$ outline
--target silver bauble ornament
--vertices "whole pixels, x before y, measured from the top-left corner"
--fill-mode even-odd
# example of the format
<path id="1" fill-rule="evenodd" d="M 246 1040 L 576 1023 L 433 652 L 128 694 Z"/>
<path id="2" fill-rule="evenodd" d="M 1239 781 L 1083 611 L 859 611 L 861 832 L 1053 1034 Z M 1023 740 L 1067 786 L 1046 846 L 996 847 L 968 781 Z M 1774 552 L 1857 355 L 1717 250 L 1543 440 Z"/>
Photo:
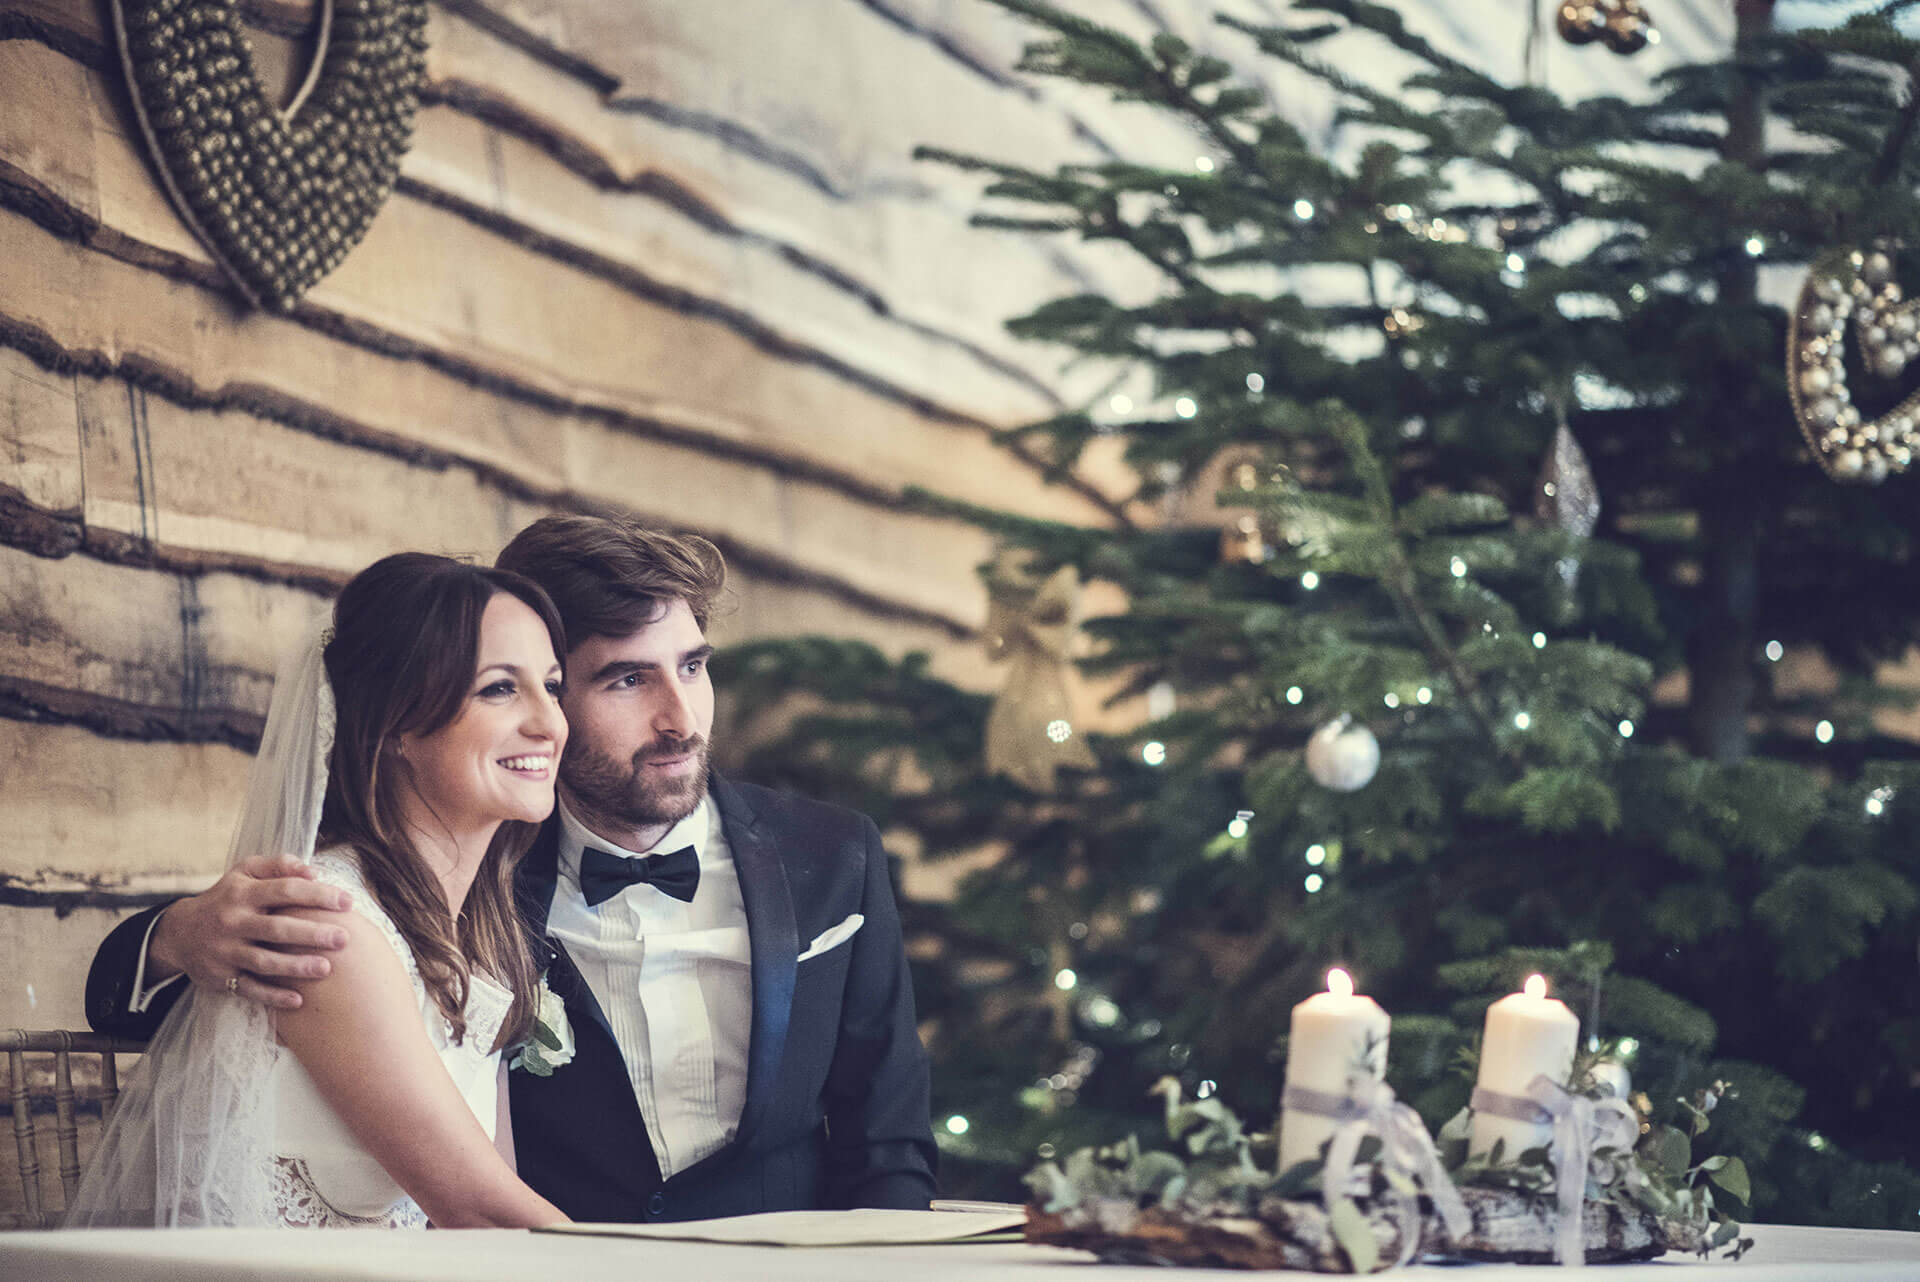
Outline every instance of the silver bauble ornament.
<path id="1" fill-rule="evenodd" d="M 1342 714 L 1339 718 L 1324 725 L 1311 736 L 1305 750 L 1306 767 L 1311 777 L 1322 786 L 1334 791 L 1351 792 L 1365 787 L 1375 777 L 1380 761 L 1380 747 L 1375 735 L 1364 725 L 1354 724 L 1350 714 Z"/>

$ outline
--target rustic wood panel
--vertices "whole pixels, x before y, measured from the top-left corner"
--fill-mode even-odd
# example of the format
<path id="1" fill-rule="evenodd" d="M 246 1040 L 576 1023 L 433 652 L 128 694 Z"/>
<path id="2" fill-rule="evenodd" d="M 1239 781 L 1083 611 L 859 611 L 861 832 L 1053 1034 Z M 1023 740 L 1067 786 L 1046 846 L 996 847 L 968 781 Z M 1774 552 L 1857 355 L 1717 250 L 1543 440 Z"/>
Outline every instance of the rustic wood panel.
<path id="1" fill-rule="evenodd" d="M 928 590 L 928 583 L 972 586 L 972 569 L 988 552 L 983 535 L 952 522 L 876 507 L 769 471 L 635 438 L 568 428 L 553 445 L 568 481 L 530 496 L 484 468 L 382 452 L 240 411 L 195 409 L 121 379 L 50 375 L 18 353 L 0 349 L 0 388 L 20 387 L 14 398 L 33 410 L 0 425 L 0 447 L 32 461 L 37 490 L 58 491 L 38 504 L 15 501 L 0 538 L 47 552 L 83 542 L 100 554 L 190 568 L 214 566 L 329 587 L 384 553 L 406 546 L 488 558 L 514 531 L 550 507 L 615 506 L 658 522 L 712 532 L 754 578 L 786 577 L 830 592 L 864 612 L 902 615 L 920 625 L 919 644 L 947 645 L 975 620 Z M 857 591 L 806 566 L 864 565 Z M 923 596 L 930 602 L 925 613 L 889 607 Z M 70 509 L 84 489 L 84 510 L 62 511 L 51 499 L 64 495 Z"/>
<path id="2" fill-rule="evenodd" d="M 919 238 L 964 224 L 974 182 L 910 159 L 916 144 L 932 143 L 1043 166 L 1092 156 L 1084 124 L 1064 117 L 1045 88 L 957 64 L 918 32 L 860 3 L 826 3 L 807 13 L 759 0 L 700 15 L 668 3 L 526 5 L 464 0 L 439 6 L 450 15 L 434 29 L 436 89 L 463 98 L 480 78 L 486 98 L 528 121 L 564 120 L 570 142 L 560 149 L 581 159 L 583 170 L 627 174 L 670 185 L 709 216 L 807 257 L 850 284 L 915 315 L 968 280 L 1009 289 L 1024 301 L 1005 309 L 952 311 L 947 317 L 1021 359 L 1022 348 L 995 332 L 999 318 L 1071 284 L 1086 268 L 1026 239 L 971 233 L 973 258 L 930 258 Z M 556 75 L 552 60 L 502 58 L 498 39 L 515 28 L 592 63 L 592 74 Z M 600 120 L 558 104 L 582 86 L 605 99 Z M 1166 125 L 1122 107 L 1130 128 L 1168 133 Z M 986 5 L 970 6 L 1010 30 L 1019 25 Z M 995 270 L 954 271 L 963 262 Z"/>
<path id="3" fill-rule="evenodd" d="M 917 292 L 912 316 L 835 267 L 798 258 L 789 243 L 702 217 L 664 212 L 659 198 L 614 189 L 532 141 L 452 106 L 438 105 L 421 112 L 415 146 L 403 166 L 404 193 L 447 208 L 535 251 L 575 262 L 640 292 L 661 295 L 725 318 L 742 331 L 773 330 L 769 341 L 795 344 L 933 401 L 951 400 L 982 421 L 1009 424 L 1045 414 L 1058 404 L 1039 348 L 1012 343 L 999 321 L 1032 300 L 1032 277 L 1018 272 L 937 272 L 938 281 L 1019 287 L 1005 306 L 961 317 L 931 306 L 930 291 Z M 982 238 L 959 219 L 940 220 L 951 240 Z M 955 262 L 925 244 L 915 262 L 938 264 Z M 902 294 L 913 285 L 890 277 L 887 293 Z"/>
<path id="4" fill-rule="evenodd" d="M 603 502 L 715 534 L 779 569 L 826 584 L 838 580 L 879 607 L 893 601 L 922 618 L 973 627 L 981 610 L 971 571 L 981 544 L 965 527 L 866 503 L 832 486 L 780 475 L 764 462 L 714 457 L 697 446 L 608 431 L 590 416 L 531 413 L 435 371 L 334 342 L 290 321 L 261 317 L 228 327 L 195 325 L 203 299 L 165 279 L 46 234 L 0 211 L 0 232 L 27 252 L 0 256 L 0 331 L 12 320 L 15 340 L 43 364 L 132 377 L 166 394 L 144 399 L 145 413 L 168 416 L 167 402 L 203 410 L 233 407 L 403 458 L 452 461 L 486 472 L 501 490 L 541 502 Z M 103 480 L 102 502 L 124 505 L 98 517 L 114 528 L 138 530 L 124 481 L 115 489 Z M 350 388 L 376 422 L 347 420 L 328 399 L 334 388 Z M 832 532 L 852 528 L 886 534 L 880 541 L 850 544 Z M 105 395 L 92 399 L 109 423 L 130 415 Z M 81 304 L 90 296 L 119 300 L 112 315 Z M 124 457 L 105 471 L 125 478 L 137 469 Z M 776 505 L 740 501 L 782 489 Z M 195 426 L 181 419 L 181 440 L 190 451 Z M 201 453 L 202 468 L 224 466 L 216 452 Z M 172 493 L 190 495 L 202 482 L 193 478 Z"/>
<path id="5" fill-rule="evenodd" d="M 256 736 L 263 719 L 276 660 L 322 604 L 312 592 L 227 574 L 174 574 L 109 563 L 78 555 L 52 560 L 0 546 L 0 687 L 19 699 L 123 734 L 246 742 Z"/>
<path id="6" fill-rule="evenodd" d="M 650 239 L 705 235 L 729 243 L 734 254 L 759 257 L 762 270 L 797 272 L 844 294 L 866 313 L 884 346 L 888 329 L 972 355 L 983 362 L 963 384 L 929 382 L 949 394 L 990 388 L 995 376 L 1011 377 L 1028 394 L 1048 398 L 1044 383 L 1018 368 L 1034 359 L 1032 350 L 1007 338 L 998 322 L 1014 308 L 949 316 L 965 333 L 911 319 L 925 291 L 911 285 L 961 278 L 921 251 L 904 255 L 900 212 L 942 230 L 964 221 L 964 211 L 931 207 L 919 190 L 885 193 L 896 206 L 875 238 L 872 212 L 836 195 L 798 220 L 780 169 L 742 162 L 742 154 L 711 135 L 605 109 L 605 81 L 566 70 L 566 58 L 526 58 L 508 37 L 527 34 L 475 3 L 459 3 L 430 12 L 432 61 L 426 98 L 476 122 L 483 118 L 600 191 L 635 195 L 651 216 Z M 22 30 L 117 78 L 118 72 L 95 6 L 68 0 L 9 0 L 0 7 L 0 24 L 12 19 Z M 1020 238 L 987 236 L 975 240 L 999 248 L 1009 270 L 987 273 L 985 279 L 1019 282 L 1031 302 L 1037 273 L 1069 283 L 1049 253 Z M 859 227 L 862 240 L 831 261 L 813 247 L 735 219 L 728 207 L 771 210 L 779 224 L 836 234 Z M 305 51 L 255 29 L 256 62 L 270 83 L 303 71 Z M 785 307 L 779 292 L 754 299 L 755 308 L 828 336 L 838 331 L 820 325 L 805 307 Z M 695 293 L 725 290 L 738 268 L 693 278 Z M 500 156 L 493 156 L 469 172 L 507 185 Z M 926 282 L 903 283 L 896 279 L 901 266 L 934 272 Z M 429 159 L 425 165 L 439 175 L 460 174 Z M 890 241 L 896 263 L 877 261 Z M 415 163 L 430 139 L 415 142 Z M 512 185 L 538 191 L 539 183 Z"/>
<path id="7" fill-rule="evenodd" d="M 531 402 L 549 401 L 634 420 L 658 420 L 770 458 L 793 458 L 854 485 L 871 471 L 972 496 L 991 493 L 1012 506 L 1098 519 L 1102 513 L 1008 462 L 981 427 L 925 415 L 854 382 L 831 362 L 788 350 L 789 359 L 768 359 L 768 339 L 640 297 L 588 271 L 502 245 L 500 238 L 431 204 L 400 199 L 391 204 L 359 250 L 314 295 L 307 317 L 316 325 L 350 333 L 359 345 L 395 350 Z M 11 168 L 15 192 L 29 186 L 58 195 L 76 218 L 97 205 L 103 221 L 93 239 L 128 261 L 168 261 L 209 280 L 210 267 L 146 178 L 142 162 L 123 137 L 96 118 L 98 190 L 60 192 L 55 185 L 71 177 L 41 166 L 29 140 L 43 135 L 35 112 L 23 112 L 0 146 L 0 163 Z M 0 48 L 9 62 L 58 58 L 51 50 L 21 42 Z M 474 260 L 490 263 L 484 274 L 465 269 Z M 258 327 L 266 318 L 248 318 L 232 328 Z"/>
<path id="8" fill-rule="evenodd" d="M 723 370 L 744 358 L 773 368 L 796 362 L 807 369 L 789 387 L 780 379 L 640 386 L 640 395 L 692 401 L 747 421 L 749 434 L 764 435 L 815 411 L 831 421 L 925 450 L 953 451 L 953 442 L 939 434 L 917 440 L 911 430 L 931 415 L 931 428 L 966 427 L 960 453 L 998 467 L 1006 458 L 984 438 L 986 424 L 1027 419 L 1048 404 L 1031 375 L 1010 383 L 1005 361 L 980 362 L 971 347 L 914 327 L 873 323 L 849 328 L 844 316 L 811 323 L 813 335 L 834 334 L 840 353 L 821 348 L 714 298 L 689 295 L 669 282 L 648 282 L 632 262 L 614 261 L 615 281 L 585 247 L 563 239 L 553 244 L 570 259 L 589 258 L 580 282 L 549 259 L 520 263 L 498 243 L 500 227 L 478 228 L 448 208 L 474 213 L 473 195 L 414 187 L 432 211 L 415 211 L 406 227 L 395 226 L 411 201 L 396 200 L 346 266 L 311 296 L 326 320 L 368 328 L 367 340 L 395 339 L 542 391 L 575 375 L 587 384 L 621 385 L 623 373 L 686 373 L 680 366 L 610 365 L 562 325 L 547 344 L 526 344 L 527 333 L 546 334 L 553 315 L 538 305 L 541 297 L 588 292 L 571 316 L 613 303 L 599 332 L 660 334 L 655 348 L 678 353 L 712 346 Z M 169 209 L 128 137 L 110 91 L 96 84 L 90 125 L 71 119 L 71 93 L 38 96 L 69 132 L 92 131 L 99 153 L 90 174 L 38 172 L 13 151 L 14 187 L 56 197 L 62 219 L 100 220 L 94 240 L 133 261 L 157 261 L 213 280 L 210 264 Z M 781 269 L 774 282 L 805 286 L 796 306 L 780 307 L 781 289 L 764 290 L 758 303 L 777 314 L 812 315 L 806 304 L 823 279 Z M 435 262 L 473 262 L 469 252 L 484 254 L 495 269 L 450 291 L 430 273 Z M 623 306 L 600 294 L 666 289 L 665 306 L 696 317 L 677 327 L 636 299 Z M 1034 490 L 1043 505 L 1060 503 L 1060 495 L 1016 474 L 1011 477 L 1016 504 Z M 836 442 L 794 433 L 788 449 L 827 457 Z M 542 245 L 544 233 L 511 219 L 505 239 Z M 52 50 L 21 40 L 10 56 L 28 62 Z M 496 190 L 506 178 L 498 150 L 485 171 Z M 42 121 L 20 119 L 20 136 L 40 137 Z M 528 292 L 528 280 L 556 272 L 546 289 Z M 872 299 L 862 299 L 850 314 L 873 316 Z M 438 316 L 414 314 L 426 302 L 442 302 Z M 549 186 L 536 175 L 518 186 L 536 192 Z M 64 155 L 83 144 L 77 136 L 57 150 Z M 684 219 L 667 219 L 661 225 L 689 229 Z M 757 391 L 759 397 L 731 398 L 725 393 Z M 506 350 L 521 359 L 502 366 Z M 962 407 L 970 395 L 987 403 Z"/>
<path id="9" fill-rule="evenodd" d="M 0 504 L 8 497 L 54 516 L 79 517 L 84 489 L 75 462 L 80 432 L 72 380 L 41 368 L 17 352 L 0 348 Z"/>
<path id="10" fill-rule="evenodd" d="M 161 743 L 99 737 L 82 727 L 0 719 L 0 825 L 10 836 L 0 847 L 0 888 L 51 897 L 86 893 L 145 893 L 205 879 L 224 865 L 252 757 L 246 750 L 219 743 Z"/>
<path id="11" fill-rule="evenodd" d="M 802 22 L 779 0 L 740 0 L 708 11 L 659 2 L 612 6 L 572 3 L 549 6 L 566 22 L 568 47 L 594 50 L 593 58 L 621 81 L 609 98 L 616 106 L 684 119 L 702 116 L 785 150 L 788 164 L 805 166 L 816 183 L 847 195 L 869 191 L 903 170 L 915 143 L 935 142 L 975 151 L 1015 149 L 1034 157 L 1086 155 L 1072 120 L 1038 106 L 1002 67 L 986 78 L 873 6 L 853 0 L 827 0 Z"/>
<path id="12" fill-rule="evenodd" d="M 298 431 L 245 413 L 199 413 L 115 381 L 77 380 L 89 405 L 85 467 L 87 524 L 153 538 L 171 547 L 211 554 L 242 547 L 265 563 L 320 567 L 342 579 L 389 551 L 403 546 L 489 559 L 518 529 L 553 506 L 608 502 L 662 524 L 709 530 L 732 547 L 799 566 L 862 564 L 861 587 L 888 600 L 915 601 L 928 582 L 965 585 L 989 551 L 988 539 L 973 529 L 851 500 L 842 494 L 683 448 L 574 427 L 555 443 L 569 485 L 534 502 L 504 491 L 484 474 L 467 467 L 435 468 Z"/>
<path id="13" fill-rule="evenodd" d="M 276 659 L 324 601 L 324 593 L 260 577 L 227 572 L 180 573 L 76 555 L 54 559 L 0 546 L 0 713 L 67 720 L 121 735 L 248 743 L 262 724 Z M 751 638 L 808 633 L 862 637 L 897 655 L 911 649 L 931 650 L 942 674 L 975 687 L 991 679 L 981 647 L 955 646 L 922 625 L 848 618 L 846 609 L 808 583 L 770 580 L 735 571 L 733 589 L 738 608 L 715 622 L 714 637 L 722 645 Z"/>
<path id="14" fill-rule="evenodd" d="M 284 577 L 315 571 L 328 584 L 336 583 L 398 547 L 489 559 L 513 532 L 547 510 L 547 506 L 505 491 L 473 467 L 425 465 L 299 430 L 239 411 L 195 411 L 123 381 L 76 377 L 75 386 L 86 428 L 78 461 L 87 483 L 83 518 L 90 533 L 113 531 L 190 556 L 244 558 L 244 565 Z"/>
<path id="15" fill-rule="evenodd" d="M 1001 323 L 1045 298 L 1098 281 L 1116 289 L 1144 278 L 1137 264 L 1112 250 L 974 230 L 966 222 L 978 204 L 979 179 L 911 161 L 915 144 L 938 143 L 1041 166 L 1089 155 L 1050 107 L 1036 107 L 1025 93 L 968 77 L 929 80 L 898 64 L 918 52 L 906 36 L 860 72 L 889 82 L 875 97 L 905 94 L 872 111 L 858 111 L 843 66 L 804 77 L 806 98 L 773 122 L 745 115 L 758 93 L 729 94 L 733 79 L 760 54 L 792 67 L 817 67 L 791 45 L 820 37 L 795 31 L 791 17 L 755 24 L 745 44 L 730 38 L 739 16 L 730 6 L 722 23 L 682 34 L 709 44 L 686 60 L 672 55 L 676 87 L 622 85 L 608 105 L 618 115 L 594 133 L 544 145 L 598 183 L 612 174 L 677 206 L 685 200 L 694 221 L 720 221 L 733 238 L 774 251 L 771 257 L 743 254 L 738 266 L 791 265 L 854 295 L 879 314 L 944 342 L 955 341 L 1031 372 L 1056 389 L 1068 385 L 1053 355 L 1007 337 Z M 502 76 L 492 58 L 486 90 L 476 94 L 467 68 L 485 48 L 450 20 L 435 56 L 439 87 L 469 109 L 529 136 L 545 136 L 516 122 L 581 118 L 557 109 L 552 73 L 527 61 L 524 76 Z M 572 45 L 599 57 L 623 58 L 623 46 L 654 41 L 653 23 L 684 24 L 662 6 L 634 5 L 597 10 L 555 5 L 556 26 L 582 26 Z M 806 150 L 820 133 L 797 140 L 786 126 L 824 116 L 833 117 L 870 165 L 860 173 L 831 176 Z M 913 134 L 889 124 L 902 110 L 937 100 L 925 133 Z M 1107 492 L 1127 492 L 1126 476 L 1087 472 Z M 755 299 L 758 308 L 779 307 L 785 288 Z M 670 104 L 659 95 L 683 90 L 689 96 Z M 982 119 L 1005 126 L 986 130 L 966 123 Z M 642 28 L 639 34 L 609 28 L 609 22 Z M 875 128 L 891 131 L 884 142 L 867 137 Z"/>

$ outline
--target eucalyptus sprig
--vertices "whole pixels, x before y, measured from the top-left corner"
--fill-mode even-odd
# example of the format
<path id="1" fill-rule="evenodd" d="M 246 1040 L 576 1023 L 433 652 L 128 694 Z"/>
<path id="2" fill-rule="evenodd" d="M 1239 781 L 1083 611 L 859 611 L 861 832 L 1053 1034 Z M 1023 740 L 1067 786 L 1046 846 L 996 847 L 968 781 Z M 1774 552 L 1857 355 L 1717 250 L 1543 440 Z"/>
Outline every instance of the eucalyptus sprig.
<path id="1" fill-rule="evenodd" d="M 1726 1246 L 1728 1259 L 1739 1259 L 1753 1244 L 1753 1238 L 1741 1236 L 1741 1225 L 1722 1204 L 1730 1198 L 1744 1215 L 1752 1197 L 1751 1178 L 1741 1157 L 1717 1154 L 1693 1161 L 1693 1141 L 1710 1129 L 1710 1114 L 1721 1099 L 1737 1097 L 1737 1089 L 1727 1081 L 1717 1080 L 1686 1098 L 1675 1099 L 1686 1121 L 1687 1130 L 1670 1124 L 1648 1125 L 1633 1155 L 1643 1178 L 1618 1190 L 1634 1203 L 1666 1219 L 1692 1224 L 1704 1228 L 1702 1255 Z"/>

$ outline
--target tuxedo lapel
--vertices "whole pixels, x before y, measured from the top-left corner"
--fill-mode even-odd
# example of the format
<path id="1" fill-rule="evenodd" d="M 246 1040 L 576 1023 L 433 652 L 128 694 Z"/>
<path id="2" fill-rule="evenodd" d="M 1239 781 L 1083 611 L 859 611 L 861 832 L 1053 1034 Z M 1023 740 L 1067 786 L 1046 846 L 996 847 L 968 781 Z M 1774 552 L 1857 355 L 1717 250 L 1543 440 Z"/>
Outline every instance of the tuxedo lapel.
<path id="1" fill-rule="evenodd" d="M 519 910 L 529 929 L 538 965 L 547 972 L 549 988 L 562 999 L 572 1020 L 579 1013 L 598 1026 L 618 1051 L 608 1018 L 564 947 L 547 934 L 547 924 L 557 886 L 560 824 L 556 815 L 543 824 L 535 841 L 518 868 L 515 881 Z"/>
<path id="2" fill-rule="evenodd" d="M 749 931 L 752 1009 L 746 1094 L 736 1143 L 755 1133 L 771 1101 L 784 1054 L 792 1008 L 799 948 L 794 908 L 787 876 L 774 840 L 744 796 L 717 775 L 711 779 L 711 793 L 721 813 L 726 838 L 736 864 Z"/>

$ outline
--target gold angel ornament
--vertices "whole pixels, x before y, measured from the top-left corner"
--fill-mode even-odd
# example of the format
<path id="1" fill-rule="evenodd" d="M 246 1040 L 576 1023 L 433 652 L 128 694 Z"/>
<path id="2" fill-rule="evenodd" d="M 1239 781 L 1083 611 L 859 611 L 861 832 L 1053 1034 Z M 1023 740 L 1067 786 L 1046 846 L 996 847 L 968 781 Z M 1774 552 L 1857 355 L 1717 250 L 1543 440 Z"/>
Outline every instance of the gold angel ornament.
<path id="1" fill-rule="evenodd" d="M 1097 762 L 1075 723 L 1075 672 L 1071 652 L 1078 625 L 1079 580 L 1075 567 L 1066 565 L 1039 581 L 1030 573 L 1011 568 L 1004 561 L 996 565 L 989 579 L 991 602 L 988 629 L 990 652 L 1010 665 L 1006 681 L 988 719 L 985 737 L 985 764 L 990 773 L 1003 774 L 1034 792 L 1052 792 L 1060 766 L 1090 770 Z"/>

